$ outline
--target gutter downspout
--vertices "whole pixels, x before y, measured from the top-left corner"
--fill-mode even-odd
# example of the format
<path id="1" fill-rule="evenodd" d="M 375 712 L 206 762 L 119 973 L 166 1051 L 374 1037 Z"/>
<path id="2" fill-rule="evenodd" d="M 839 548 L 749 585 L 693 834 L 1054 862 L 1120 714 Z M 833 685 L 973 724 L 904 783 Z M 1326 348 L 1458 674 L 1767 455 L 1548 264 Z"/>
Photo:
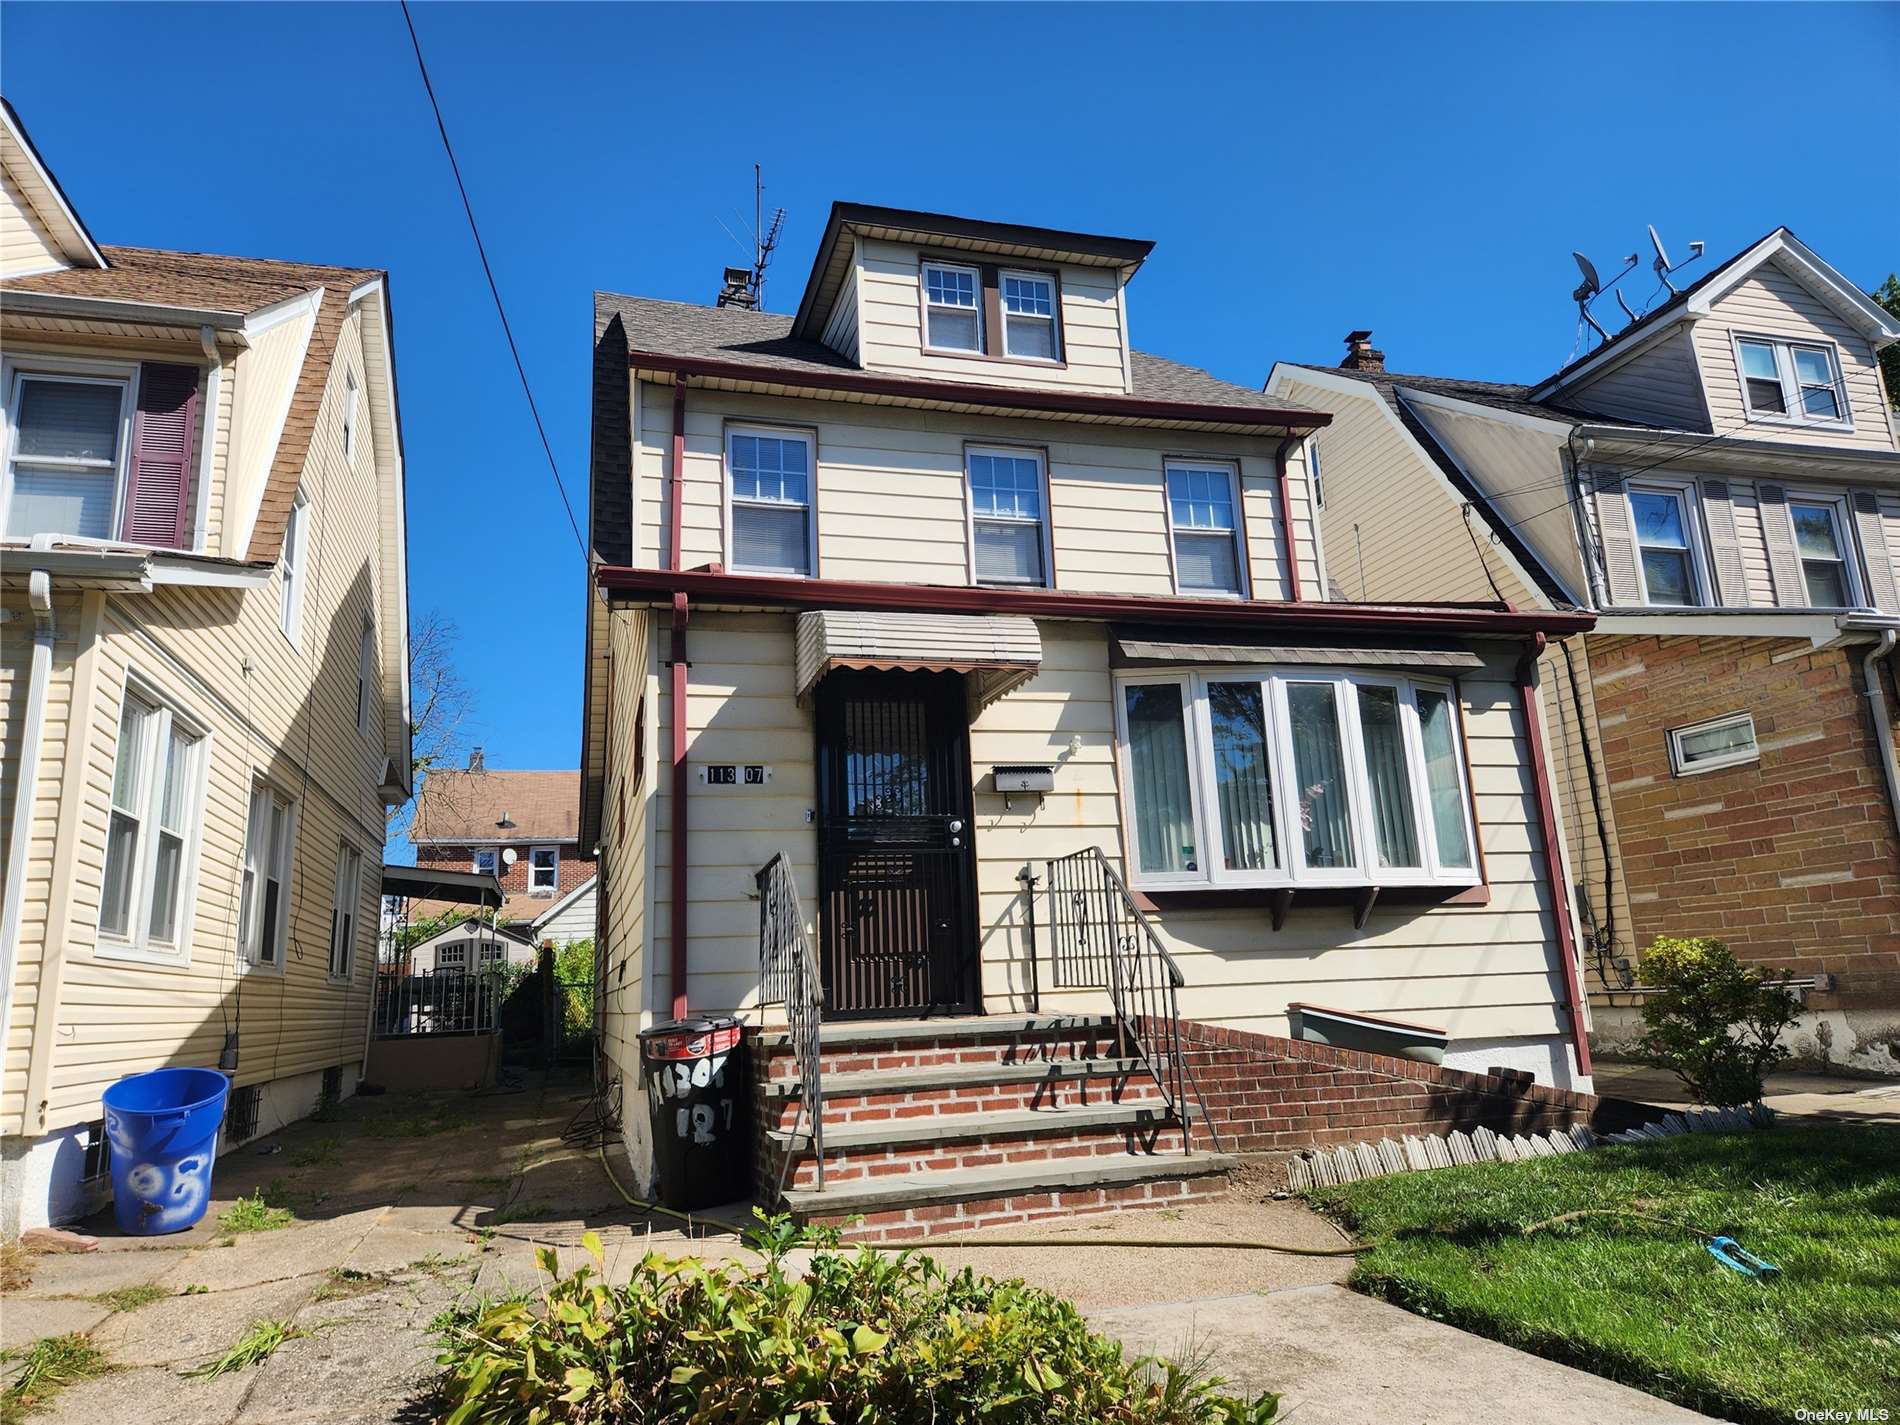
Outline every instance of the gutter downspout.
<path id="1" fill-rule="evenodd" d="M 1274 456 L 1278 487 L 1283 537 L 1290 589 L 1289 600 L 1296 603 L 1302 600 L 1300 571 L 1295 541 L 1290 479 L 1288 471 L 1288 452 L 1296 437 L 1289 433 L 1279 443 Z"/>
<path id="2" fill-rule="evenodd" d="M 1862 665 L 1867 697 L 1888 794 L 1890 810 L 1895 822 L 1896 833 L 1900 835 L 1900 754 L 1896 753 L 1893 729 L 1884 688 L 1880 680 L 1878 664 L 1890 656 L 1900 640 L 1900 634 L 1890 628 L 1882 631 L 1880 642 L 1863 658 Z"/>
<path id="3" fill-rule="evenodd" d="M 684 1019 L 688 1014 L 688 809 L 689 783 L 687 761 L 688 664 L 687 627 L 690 610 L 686 593 L 673 594 L 670 660 L 672 799 L 670 823 L 670 978 L 673 1019 Z M 682 372 L 674 375 L 669 500 L 668 568 L 676 572 L 682 568 L 683 465 L 685 452 L 686 378 Z"/>
<path id="4" fill-rule="evenodd" d="M 4 907 L 0 912 L 0 1027 L 10 1024 L 26 878 L 24 869 L 31 847 L 34 803 L 37 797 L 46 708 L 56 628 L 53 616 L 51 576 L 45 569 L 34 569 L 29 572 L 28 597 L 34 628 L 26 702 L 20 744 L 7 752 L 17 769 L 6 863 L 7 871 Z M 34 535 L 29 548 L 38 551 L 50 550 L 50 535 Z"/>
<path id="5" fill-rule="evenodd" d="M 1570 1026 L 1578 1073 L 1587 1078 L 1593 1074 L 1585 1017 L 1585 1005 L 1554 809 L 1552 802 L 1537 693 L 1536 666 L 1547 641 L 1542 633 L 1535 635 L 1518 661 L 1516 675 L 1524 721 L 1534 794 L 1559 945 Z"/>

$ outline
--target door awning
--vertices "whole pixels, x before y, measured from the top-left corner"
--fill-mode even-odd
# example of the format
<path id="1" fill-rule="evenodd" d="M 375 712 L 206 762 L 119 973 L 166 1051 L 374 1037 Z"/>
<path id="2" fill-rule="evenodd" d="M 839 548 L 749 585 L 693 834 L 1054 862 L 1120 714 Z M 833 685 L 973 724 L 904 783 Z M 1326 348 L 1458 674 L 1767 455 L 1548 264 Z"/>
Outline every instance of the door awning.
<path id="1" fill-rule="evenodd" d="M 1482 668 L 1485 660 L 1474 651 L 1454 649 L 1396 648 L 1355 648 L 1189 642 L 1118 636 L 1115 643 L 1119 663 L 1207 664 L 1285 664 L 1420 669 L 1451 673 Z"/>
<path id="2" fill-rule="evenodd" d="M 983 706 L 1022 684 L 1039 672 L 1042 655 L 1039 631 L 1033 619 L 1012 615 L 962 615 L 815 609 L 799 614 L 796 647 L 797 694 L 802 701 L 821 678 L 834 669 L 959 672 L 970 675 L 973 706 Z"/>

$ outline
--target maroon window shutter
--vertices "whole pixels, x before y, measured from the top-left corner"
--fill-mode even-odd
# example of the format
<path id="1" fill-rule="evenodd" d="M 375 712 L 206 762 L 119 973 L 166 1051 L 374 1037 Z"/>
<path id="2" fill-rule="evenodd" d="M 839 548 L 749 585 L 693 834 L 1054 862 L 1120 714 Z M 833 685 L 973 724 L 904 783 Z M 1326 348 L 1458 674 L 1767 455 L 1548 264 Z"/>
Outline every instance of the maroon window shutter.
<path id="1" fill-rule="evenodd" d="M 189 537 L 193 456 L 197 425 L 199 368 L 187 365 L 148 362 L 141 365 L 122 538 L 130 542 L 173 548 L 184 547 Z"/>

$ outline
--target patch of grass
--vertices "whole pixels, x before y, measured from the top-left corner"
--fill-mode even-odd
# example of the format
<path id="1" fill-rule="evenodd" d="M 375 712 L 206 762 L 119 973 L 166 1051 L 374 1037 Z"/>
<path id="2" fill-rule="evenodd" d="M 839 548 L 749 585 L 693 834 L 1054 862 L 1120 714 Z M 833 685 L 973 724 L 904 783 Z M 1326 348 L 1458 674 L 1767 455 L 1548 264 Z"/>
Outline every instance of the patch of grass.
<path id="1" fill-rule="evenodd" d="M 337 1135 L 328 1135 L 294 1150 L 290 1155 L 291 1165 L 299 1167 L 310 1167 L 333 1162 L 337 1157 L 340 1139 Z"/>
<path id="2" fill-rule="evenodd" d="M 0 1420 L 17 1420 L 46 1405 L 58 1391 L 78 1381 L 99 1375 L 110 1368 L 106 1356 L 81 1332 L 36 1340 L 23 1354 L 23 1365 L 0 1399 Z"/>
<path id="3" fill-rule="evenodd" d="M 432 1253 L 408 1264 L 406 1270 L 435 1274 L 450 1270 L 464 1265 L 469 1261 L 468 1257 L 451 1255 L 446 1253 Z"/>
<path id="4" fill-rule="evenodd" d="M 31 1257 L 17 1241 L 0 1241 L 0 1292 L 14 1292 L 23 1290 L 31 1284 Z"/>
<path id="5" fill-rule="evenodd" d="M 1318 1191 L 1312 1197 L 1374 1244 L 1359 1257 L 1352 1284 L 1416 1312 L 1650 1391 L 1691 1408 L 1740 1422 L 1786 1422 L 1799 1408 L 1853 1410 L 1900 1402 L 1900 1127 L 1815 1123 L 1731 1134 L 1697 1135 L 1546 1159 L 1396 1175 Z M 1525 1228 L 1581 1210 L 1624 1209 L 1707 1233 L 1728 1235 L 1783 1270 L 1779 1278 L 1760 1282 L 1722 1268 L 1693 1233 L 1637 1218 L 1591 1215 L 1526 1233 Z"/>
<path id="6" fill-rule="evenodd" d="M 125 1287 L 97 1294 L 91 1298 L 94 1302 L 108 1306 L 116 1313 L 130 1312 L 156 1301 L 170 1297 L 173 1293 L 168 1289 L 152 1282 Z"/>
<path id="7" fill-rule="evenodd" d="M 210 1290 L 206 1284 L 186 1284 L 177 1294 L 184 1296 L 207 1294 Z"/>
<path id="8" fill-rule="evenodd" d="M 491 1220 L 491 1225 L 497 1226 L 517 1222 L 528 1222 L 546 1220 L 557 1215 L 556 1210 L 547 1204 L 538 1202 L 523 1204 L 516 1204 L 499 1209 Z"/>
<path id="9" fill-rule="evenodd" d="M 369 1136 L 382 1139 L 399 1138 L 419 1138 L 457 1131 L 467 1126 L 471 1120 L 455 1100 L 422 1101 L 411 1113 L 384 1115 L 364 1120 L 364 1130 Z"/>
<path id="10" fill-rule="evenodd" d="M 250 1197 L 239 1197 L 218 1217 L 217 1224 L 219 1230 L 231 1237 L 243 1234 L 277 1230 L 289 1225 L 293 1218 L 292 1212 L 283 1207 L 271 1205 L 262 1189 Z"/>
<path id="11" fill-rule="evenodd" d="M 312 1298 L 319 1302 L 353 1297 L 376 1289 L 386 1283 L 386 1277 L 380 1273 L 367 1272 L 344 1267 L 337 1267 L 330 1270 L 324 1283 L 318 1287 Z"/>
<path id="12" fill-rule="evenodd" d="M 187 1378 L 210 1379 L 245 1369 L 267 1360 L 287 1341 L 304 1337 L 311 1333 L 295 1327 L 287 1320 L 260 1319 L 222 1356 L 182 1373 Z"/>

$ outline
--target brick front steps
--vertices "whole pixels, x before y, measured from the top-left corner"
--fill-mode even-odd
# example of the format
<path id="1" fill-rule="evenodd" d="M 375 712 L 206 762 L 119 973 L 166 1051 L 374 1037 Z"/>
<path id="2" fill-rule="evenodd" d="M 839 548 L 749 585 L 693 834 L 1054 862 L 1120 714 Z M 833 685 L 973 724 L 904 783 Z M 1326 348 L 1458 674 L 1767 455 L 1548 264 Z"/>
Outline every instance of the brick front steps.
<path id="1" fill-rule="evenodd" d="M 755 1099 L 761 1135 L 757 1189 L 761 1202 L 777 1201 L 799 1221 L 842 1224 L 861 1214 L 853 1234 L 882 1240 L 1209 1195 L 1221 1190 L 1230 1159 L 1204 1151 L 1183 1152 L 1182 1122 L 1167 1109 L 1140 1060 L 1125 1053 L 1108 1017 L 1016 1016 L 952 1020 L 845 1022 L 824 1025 L 821 1040 L 826 1188 L 818 1192 L 809 1118 L 799 1119 L 803 1095 L 787 1035 L 767 1029 L 753 1040 Z M 782 1199 L 777 1185 L 789 1157 Z"/>

